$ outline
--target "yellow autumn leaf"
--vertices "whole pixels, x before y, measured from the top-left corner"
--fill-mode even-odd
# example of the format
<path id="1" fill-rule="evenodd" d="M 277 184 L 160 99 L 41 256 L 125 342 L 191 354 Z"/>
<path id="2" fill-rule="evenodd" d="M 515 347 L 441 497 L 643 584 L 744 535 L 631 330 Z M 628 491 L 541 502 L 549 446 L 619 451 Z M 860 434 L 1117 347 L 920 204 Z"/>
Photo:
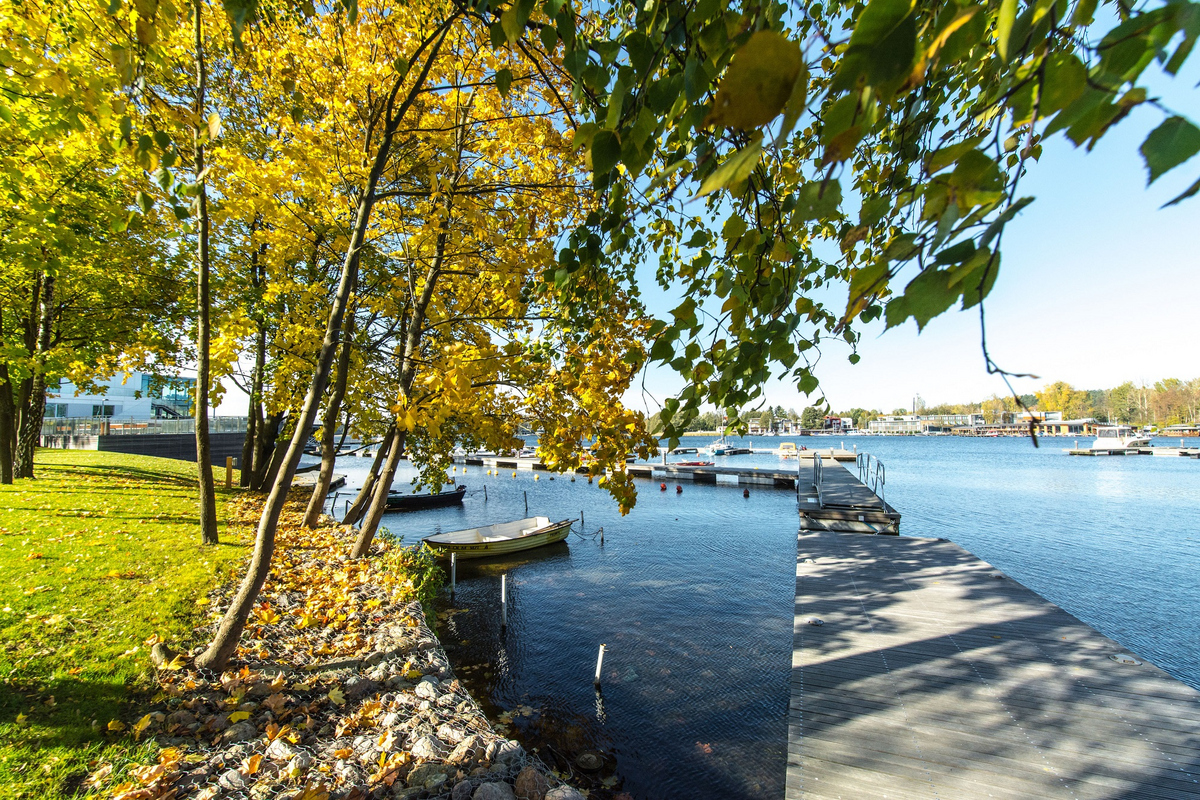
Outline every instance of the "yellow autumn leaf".
<path id="1" fill-rule="evenodd" d="M 236 723 L 250 718 L 251 714 L 247 711 L 239 711 L 231 714 L 228 720 L 232 723 Z"/>
<path id="2" fill-rule="evenodd" d="M 140 735 L 148 728 L 152 720 L 152 714 L 148 713 L 141 718 L 133 725 L 132 730 L 135 737 L 135 740 L 140 739 Z"/>
<path id="3" fill-rule="evenodd" d="M 173 671 L 177 671 L 183 668 L 187 662 L 183 654 L 178 654 L 169 662 L 161 667 L 164 669 Z"/>
<path id="4" fill-rule="evenodd" d="M 345 697 L 342 691 L 339 687 L 335 687 L 329 691 L 328 696 L 331 702 L 332 702 L 336 705 L 340 706 L 345 704 Z"/>
<path id="5" fill-rule="evenodd" d="M 20 713 L 16 716 L 15 721 L 18 726 L 24 726 L 27 721 L 27 715 L 23 713 Z"/>
<path id="6" fill-rule="evenodd" d="M 247 775 L 254 775 L 259 771 L 263 757 L 261 754 L 255 754 L 243 760 L 243 772 Z"/>
<path id="7" fill-rule="evenodd" d="M 125 724 L 113 718 L 106 726 L 108 731 L 117 732 L 124 731 L 126 728 Z"/>

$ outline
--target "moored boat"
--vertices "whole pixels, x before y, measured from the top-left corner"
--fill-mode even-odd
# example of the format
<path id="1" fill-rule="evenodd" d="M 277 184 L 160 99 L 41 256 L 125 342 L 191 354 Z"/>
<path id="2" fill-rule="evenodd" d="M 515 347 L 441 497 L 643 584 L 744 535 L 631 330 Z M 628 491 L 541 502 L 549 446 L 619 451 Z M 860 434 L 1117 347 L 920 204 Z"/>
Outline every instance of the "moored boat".
<path id="1" fill-rule="evenodd" d="M 1101 426 L 1097 428 L 1097 437 L 1089 449 L 1094 450 L 1116 450 L 1129 449 L 1150 446 L 1150 437 L 1129 426 L 1114 425 L 1116 426 Z"/>
<path id="2" fill-rule="evenodd" d="M 385 510 L 390 511 L 408 511 L 450 506 L 462 504 L 466 489 L 466 485 L 460 485 L 449 491 L 434 493 L 413 494 L 407 495 L 397 492 L 390 492 L 387 498 Z"/>
<path id="3" fill-rule="evenodd" d="M 711 461 L 695 460 L 689 461 L 681 461 L 669 463 L 668 466 L 680 467 L 678 466 L 687 467 L 702 467 L 713 466 L 714 462 Z"/>
<path id="4" fill-rule="evenodd" d="M 508 522 L 426 536 L 422 541 L 443 556 L 453 553 L 459 558 L 476 558 L 503 555 L 562 541 L 566 538 L 574 519 L 551 522 L 546 516 L 537 516 Z"/>

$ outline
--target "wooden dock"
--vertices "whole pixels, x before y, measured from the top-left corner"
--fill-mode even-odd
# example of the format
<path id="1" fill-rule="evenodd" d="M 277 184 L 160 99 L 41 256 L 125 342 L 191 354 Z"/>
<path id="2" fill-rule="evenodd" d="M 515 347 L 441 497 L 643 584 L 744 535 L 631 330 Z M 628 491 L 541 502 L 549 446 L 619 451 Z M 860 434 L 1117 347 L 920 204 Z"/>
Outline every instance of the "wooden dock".
<path id="1" fill-rule="evenodd" d="M 822 530 L 865 533 L 898 534 L 901 515 L 846 467 L 836 462 L 815 459 L 799 466 L 798 505 L 801 531 Z"/>
<path id="2" fill-rule="evenodd" d="M 1172 447 L 1160 446 L 1130 448 L 1070 448 L 1065 450 L 1069 455 L 1078 456 L 1121 456 L 1144 455 L 1175 457 L 1200 458 L 1200 448 Z"/>
<path id="3" fill-rule="evenodd" d="M 800 531 L 798 546 L 786 798 L 820 800 L 1024 798 L 1143 798 L 1165 800 L 1200 798 L 1200 695 L 956 545 L 943 540 Z"/>

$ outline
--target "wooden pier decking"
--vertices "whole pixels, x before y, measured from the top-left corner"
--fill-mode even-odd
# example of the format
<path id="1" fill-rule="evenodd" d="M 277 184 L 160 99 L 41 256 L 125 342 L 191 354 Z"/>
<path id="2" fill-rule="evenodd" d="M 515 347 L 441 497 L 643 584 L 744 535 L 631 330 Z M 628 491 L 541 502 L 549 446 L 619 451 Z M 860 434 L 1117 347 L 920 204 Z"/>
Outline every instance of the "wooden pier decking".
<path id="1" fill-rule="evenodd" d="M 799 468 L 798 508 L 801 530 L 829 530 L 871 533 L 898 534 L 901 515 L 841 464 L 822 459 L 818 489 L 818 468 L 816 460 L 801 464 Z"/>
<path id="2" fill-rule="evenodd" d="M 1128 651 L 955 544 L 941 540 L 802 531 L 798 538 L 794 636 L 786 793 L 787 799 L 823 800 L 1025 798 L 1146 798 L 1170 800 L 1200 797 L 1200 694 L 1148 663 L 1135 663 Z"/>

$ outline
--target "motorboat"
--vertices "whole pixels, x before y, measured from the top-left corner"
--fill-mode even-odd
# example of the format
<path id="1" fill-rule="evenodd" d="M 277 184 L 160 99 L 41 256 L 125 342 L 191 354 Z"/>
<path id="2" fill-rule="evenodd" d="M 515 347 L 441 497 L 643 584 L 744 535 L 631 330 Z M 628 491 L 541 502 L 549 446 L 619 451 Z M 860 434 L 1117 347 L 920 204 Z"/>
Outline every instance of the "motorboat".
<path id="1" fill-rule="evenodd" d="M 409 511 L 451 506 L 462 504 L 466 489 L 466 485 L 459 485 L 452 490 L 438 493 L 406 494 L 398 492 L 389 492 L 386 502 L 385 511 Z"/>
<path id="2" fill-rule="evenodd" d="M 669 466 L 678 467 L 702 467 L 713 466 L 714 462 L 710 461 L 696 460 L 691 460 L 687 461 L 670 462 Z"/>
<path id="3" fill-rule="evenodd" d="M 779 451 L 779 456 L 784 459 L 798 458 L 798 452 L 796 444 L 793 442 L 785 442 L 780 444 Z"/>
<path id="4" fill-rule="evenodd" d="M 1121 450 L 1149 446 L 1150 442 L 1150 436 L 1130 426 L 1114 425 L 1116 426 L 1098 426 L 1097 431 L 1097 437 L 1089 449 L 1094 450 Z"/>
<path id="5" fill-rule="evenodd" d="M 477 558 L 504 555 L 563 541 L 569 534 L 573 519 L 552 522 L 546 516 L 537 516 L 486 526 L 430 535 L 421 540 L 443 557 L 453 553 L 459 558 Z"/>

